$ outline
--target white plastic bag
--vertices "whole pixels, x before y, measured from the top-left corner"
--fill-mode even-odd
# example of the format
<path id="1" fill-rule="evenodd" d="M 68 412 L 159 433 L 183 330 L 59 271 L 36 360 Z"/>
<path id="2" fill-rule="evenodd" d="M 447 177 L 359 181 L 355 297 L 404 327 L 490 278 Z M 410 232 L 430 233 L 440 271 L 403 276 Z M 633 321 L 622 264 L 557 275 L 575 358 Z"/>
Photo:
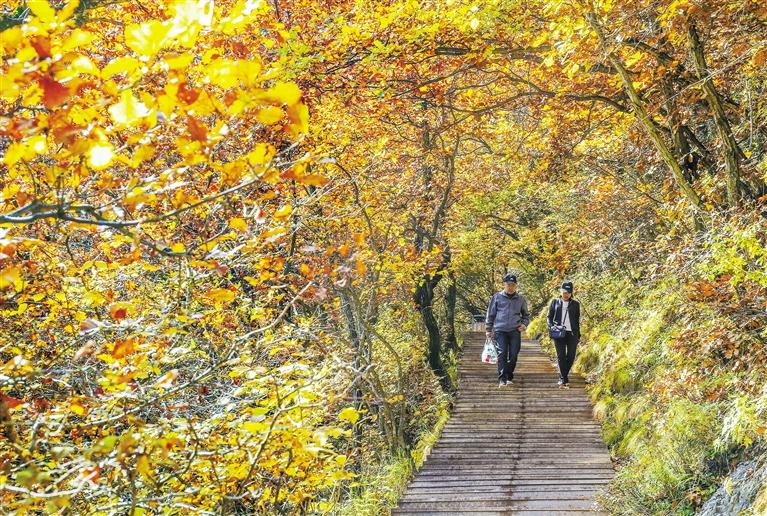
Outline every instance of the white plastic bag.
<path id="1" fill-rule="evenodd" d="M 491 339 L 487 337 L 482 353 L 482 362 L 490 364 L 497 364 L 497 352 L 495 342 Z"/>

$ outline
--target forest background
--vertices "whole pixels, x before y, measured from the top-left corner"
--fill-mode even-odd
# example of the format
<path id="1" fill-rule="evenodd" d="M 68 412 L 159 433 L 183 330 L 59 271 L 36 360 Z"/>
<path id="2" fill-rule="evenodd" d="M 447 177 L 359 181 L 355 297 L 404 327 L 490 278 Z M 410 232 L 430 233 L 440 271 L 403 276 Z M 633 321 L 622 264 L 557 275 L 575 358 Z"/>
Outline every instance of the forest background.
<path id="1" fill-rule="evenodd" d="M 460 338 L 472 314 L 482 314 L 504 271 L 515 271 L 534 312 L 539 315 L 563 278 L 573 279 L 584 310 L 584 333 L 577 367 L 590 380 L 590 393 L 619 472 L 601 501 L 614 514 L 692 514 L 713 496 L 740 496 L 754 515 L 767 511 L 767 485 L 744 480 L 743 467 L 767 479 L 767 373 L 767 188 L 767 5 L 757 0 L 454 0 L 436 1 L 182 0 L 174 2 L 103 0 L 10 0 L 0 7 L 0 321 L 0 501 L 4 510 L 78 513 L 379 513 L 392 505 L 444 425 L 455 391 Z M 528 332 L 546 333 L 540 314 Z"/>

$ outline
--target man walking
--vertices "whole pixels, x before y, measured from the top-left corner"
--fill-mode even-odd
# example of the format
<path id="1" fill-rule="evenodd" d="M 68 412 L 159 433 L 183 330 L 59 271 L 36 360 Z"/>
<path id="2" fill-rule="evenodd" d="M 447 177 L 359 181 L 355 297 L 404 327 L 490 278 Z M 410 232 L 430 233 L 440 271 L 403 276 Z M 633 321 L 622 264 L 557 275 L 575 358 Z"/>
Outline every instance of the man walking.
<path id="1" fill-rule="evenodd" d="M 513 383 L 513 375 L 521 345 L 521 334 L 526 328 L 529 323 L 529 314 L 526 299 L 517 292 L 517 277 L 512 274 L 508 274 L 504 277 L 505 289 L 492 295 L 488 308 L 486 319 L 486 336 L 491 339 L 494 333 L 497 344 L 498 354 L 498 369 L 499 387 Z"/>

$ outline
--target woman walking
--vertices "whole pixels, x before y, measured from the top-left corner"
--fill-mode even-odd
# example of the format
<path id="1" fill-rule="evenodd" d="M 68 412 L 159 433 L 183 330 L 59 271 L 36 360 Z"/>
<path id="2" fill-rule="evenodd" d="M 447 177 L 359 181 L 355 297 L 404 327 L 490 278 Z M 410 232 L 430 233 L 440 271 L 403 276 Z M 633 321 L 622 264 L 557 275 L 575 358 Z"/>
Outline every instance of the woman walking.
<path id="1" fill-rule="evenodd" d="M 576 348 L 580 338 L 580 304 L 572 298 L 573 294 L 573 283 L 569 281 L 564 281 L 560 289 L 560 296 L 552 301 L 550 305 L 547 319 L 549 327 L 563 327 L 562 337 L 553 339 L 555 344 L 560 375 L 558 383 L 560 388 L 569 388 L 569 380 L 568 376 L 576 357 Z"/>

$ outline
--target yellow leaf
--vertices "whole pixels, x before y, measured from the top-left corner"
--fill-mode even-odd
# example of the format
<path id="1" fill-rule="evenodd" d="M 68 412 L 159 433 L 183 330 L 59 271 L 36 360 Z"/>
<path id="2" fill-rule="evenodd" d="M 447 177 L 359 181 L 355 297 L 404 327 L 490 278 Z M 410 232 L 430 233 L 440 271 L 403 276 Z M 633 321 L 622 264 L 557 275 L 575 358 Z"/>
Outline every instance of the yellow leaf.
<path id="1" fill-rule="evenodd" d="M 150 476 L 150 471 L 151 471 L 149 459 L 147 455 L 140 455 L 136 461 L 136 471 L 143 477 L 148 479 Z"/>
<path id="2" fill-rule="evenodd" d="M 266 92 L 266 96 L 269 100 L 280 103 L 283 103 L 289 106 L 296 104 L 300 100 L 301 94 L 301 90 L 295 83 L 289 82 L 291 83 L 278 82 Z"/>
<path id="3" fill-rule="evenodd" d="M 140 24 L 133 24 L 126 27 L 124 32 L 126 45 L 132 50 L 138 54 L 145 57 L 153 57 L 160 51 L 163 46 L 166 37 L 171 27 L 167 24 L 153 19 L 152 21 Z"/>
<path id="4" fill-rule="evenodd" d="M 34 15 L 47 23 L 51 23 L 56 21 L 56 13 L 47 0 L 34 0 L 27 2 L 27 5 Z"/>
<path id="5" fill-rule="evenodd" d="M 81 0 L 69 0 L 64 6 L 59 9 L 57 13 L 57 17 L 59 22 L 65 21 L 71 17 L 79 5 Z"/>
<path id="6" fill-rule="evenodd" d="M 272 159 L 275 153 L 275 148 L 271 145 L 262 143 L 258 143 L 251 152 L 247 154 L 247 158 L 248 162 L 252 165 L 260 165 L 265 163 Z"/>
<path id="7" fill-rule="evenodd" d="M 233 229 L 243 232 L 247 230 L 247 224 L 245 220 L 241 218 L 232 218 L 229 222 L 229 226 Z"/>
<path id="8" fill-rule="evenodd" d="M 18 266 L 11 266 L 3 269 L 0 273 L 0 289 L 5 289 L 15 287 L 17 291 L 21 290 L 22 283 L 21 278 L 21 271 Z"/>
<path id="9" fill-rule="evenodd" d="M 108 110 L 113 120 L 118 128 L 125 127 L 133 125 L 136 121 L 147 116 L 150 112 L 142 102 L 136 99 L 131 90 L 126 90 L 122 92 L 120 102 L 109 107 Z"/>
<path id="10" fill-rule="evenodd" d="M 242 278 L 250 285 L 253 286 L 258 286 L 262 283 L 259 280 L 251 276 L 246 276 Z"/>
<path id="11" fill-rule="evenodd" d="M 296 138 L 302 134 L 306 133 L 308 130 L 309 114 L 308 108 L 304 103 L 300 103 L 289 107 L 287 113 L 292 123 L 290 125 L 288 129 L 292 137 Z"/>
<path id="12" fill-rule="evenodd" d="M 238 67 L 236 63 L 232 61 L 223 59 L 217 59 L 209 64 L 205 69 L 208 74 L 208 77 L 211 83 L 224 89 L 228 89 L 238 85 Z"/>
<path id="13" fill-rule="evenodd" d="M 78 74 L 87 74 L 99 77 L 100 71 L 96 66 L 87 56 L 79 55 L 71 62 L 68 68 L 69 76 L 73 73 Z"/>
<path id="14" fill-rule="evenodd" d="M 77 415 L 82 416 L 86 414 L 87 410 L 85 406 L 83 405 L 78 401 L 74 401 L 70 406 L 70 410 Z"/>
<path id="15" fill-rule="evenodd" d="M 3 162 L 9 167 L 15 164 L 19 161 L 23 159 L 27 160 L 34 156 L 30 154 L 28 146 L 23 141 L 9 145 L 3 158 Z"/>
<path id="16" fill-rule="evenodd" d="M 183 243 L 176 243 L 171 246 L 171 251 L 175 253 L 184 253 L 186 249 Z"/>
<path id="17" fill-rule="evenodd" d="M 96 35 L 78 28 L 73 30 L 69 36 L 64 42 L 61 49 L 62 52 L 66 52 L 71 50 L 88 44 L 94 40 Z"/>
<path id="18" fill-rule="evenodd" d="M 340 421 L 347 421 L 351 423 L 351 424 L 355 424 L 359 418 L 359 414 L 355 408 L 351 407 L 347 407 L 341 411 L 338 417 Z"/>
<path id="19" fill-rule="evenodd" d="M 180 55 L 166 56 L 163 61 L 167 64 L 170 69 L 182 69 L 188 67 L 192 61 L 195 56 L 191 53 L 178 54 Z"/>
<path id="20" fill-rule="evenodd" d="M 182 45 L 190 49 L 194 44 L 201 28 L 205 26 L 210 26 L 213 15 L 213 8 L 214 2 L 211 0 L 180 0 L 173 5 L 172 10 L 176 12 L 172 21 L 173 27 L 169 35 L 174 38 Z"/>
<path id="21" fill-rule="evenodd" d="M 283 110 L 281 108 L 273 106 L 268 106 L 261 109 L 256 113 L 256 119 L 261 123 L 265 125 L 271 125 L 279 121 L 283 118 L 284 114 Z"/>
<path id="22" fill-rule="evenodd" d="M 290 215 L 292 213 L 293 209 L 291 205 L 285 205 L 275 212 L 274 217 L 278 220 L 282 220 L 287 219 Z"/>
<path id="23" fill-rule="evenodd" d="M 638 51 L 633 54 L 627 58 L 625 63 L 627 67 L 630 67 L 639 62 L 642 58 L 643 57 L 642 52 Z"/>
<path id="24" fill-rule="evenodd" d="M 281 236 L 287 233 L 287 229 L 283 227 L 278 227 L 271 230 L 267 231 L 262 234 L 264 241 L 268 243 L 272 242 L 276 240 Z"/>
<path id="25" fill-rule="evenodd" d="M 123 56 L 112 60 L 104 67 L 101 73 L 104 79 L 108 79 L 118 74 L 125 72 L 131 72 L 135 70 L 140 66 L 140 62 L 135 58 L 128 56 Z"/>
<path id="26" fill-rule="evenodd" d="M 268 429 L 268 424 L 262 422 L 246 421 L 241 425 L 241 429 L 247 432 L 254 433 L 259 433 L 263 432 Z"/>
<path id="27" fill-rule="evenodd" d="M 205 297 L 209 300 L 215 303 L 230 303 L 234 300 L 236 296 L 235 292 L 227 289 L 221 288 L 216 288 L 206 292 Z"/>

